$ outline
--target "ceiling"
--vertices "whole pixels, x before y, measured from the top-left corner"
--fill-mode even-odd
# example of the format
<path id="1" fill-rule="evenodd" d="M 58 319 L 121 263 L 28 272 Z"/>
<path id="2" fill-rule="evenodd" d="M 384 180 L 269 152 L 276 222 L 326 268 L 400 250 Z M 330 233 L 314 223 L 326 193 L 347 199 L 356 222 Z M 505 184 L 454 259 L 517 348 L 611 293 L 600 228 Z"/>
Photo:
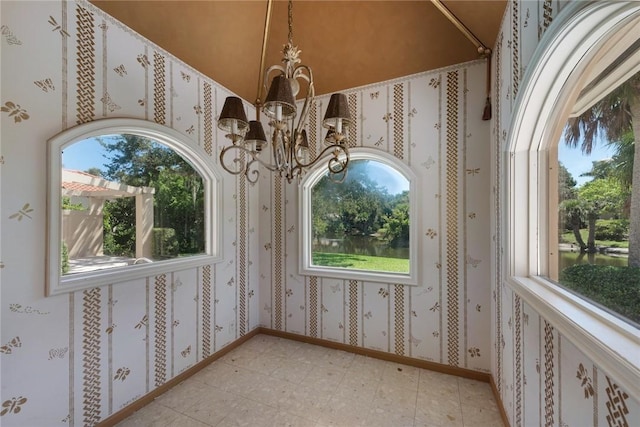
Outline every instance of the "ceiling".
<path id="1" fill-rule="evenodd" d="M 312 68 L 317 96 L 469 61 L 479 58 L 477 47 L 428 0 L 404 1 L 372 1 L 352 0 L 330 1 L 296 0 L 293 4 L 293 42 L 301 51 L 302 63 Z M 93 0 L 92 3 L 194 68 L 248 101 L 255 101 L 258 95 L 260 64 L 267 0 L 210 1 L 145 1 Z M 442 0 L 443 4 L 467 27 L 484 46 L 493 48 L 507 0 Z M 280 63 L 282 46 L 287 42 L 287 1 L 274 0 L 264 68 Z"/>

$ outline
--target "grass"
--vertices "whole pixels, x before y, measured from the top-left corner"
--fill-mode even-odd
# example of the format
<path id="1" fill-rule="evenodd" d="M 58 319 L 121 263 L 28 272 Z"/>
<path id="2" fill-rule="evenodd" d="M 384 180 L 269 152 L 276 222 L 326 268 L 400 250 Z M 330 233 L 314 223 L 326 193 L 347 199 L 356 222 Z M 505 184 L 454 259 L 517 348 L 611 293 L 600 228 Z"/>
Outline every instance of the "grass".
<path id="1" fill-rule="evenodd" d="M 313 252 L 312 257 L 313 265 L 321 266 L 347 268 L 360 270 L 405 273 L 409 273 L 409 260 L 407 259 L 381 257 L 351 254 L 335 253 Z"/>
<path id="2" fill-rule="evenodd" d="M 617 248 L 628 248 L 629 244 L 628 240 L 624 241 L 596 240 L 595 241 L 596 246 L 601 246 Z M 560 242 L 567 243 L 577 244 L 576 240 L 572 231 L 571 231 L 560 234 Z M 580 233 L 586 245 L 588 235 L 588 229 L 581 229 Z"/>

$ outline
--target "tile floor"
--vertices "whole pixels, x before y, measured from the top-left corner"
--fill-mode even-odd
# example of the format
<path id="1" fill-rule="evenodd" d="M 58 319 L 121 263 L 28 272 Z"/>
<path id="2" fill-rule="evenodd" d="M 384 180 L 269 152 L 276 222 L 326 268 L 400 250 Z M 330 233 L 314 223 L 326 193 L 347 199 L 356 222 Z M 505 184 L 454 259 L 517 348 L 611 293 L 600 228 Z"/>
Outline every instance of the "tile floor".
<path id="1" fill-rule="evenodd" d="M 503 426 L 497 405 L 489 384 L 318 346 L 266 335 L 257 335 L 164 394 L 120 423 L 117 427 L 136 426 L 222 427 L 233 426 L 292 426 L 296 427 L 361 426 L 407 427 L 412 426 L 471 426 L 496 427 Z"/>

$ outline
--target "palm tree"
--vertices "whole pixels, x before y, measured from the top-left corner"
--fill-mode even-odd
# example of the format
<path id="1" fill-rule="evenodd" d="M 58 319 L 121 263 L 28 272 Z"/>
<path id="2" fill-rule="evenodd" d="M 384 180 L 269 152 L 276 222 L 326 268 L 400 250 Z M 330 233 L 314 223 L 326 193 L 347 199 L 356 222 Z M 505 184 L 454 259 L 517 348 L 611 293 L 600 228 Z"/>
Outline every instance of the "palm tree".
<path id="1" fill-rule="evenodd" d="M 595 143 L 601 136 L 614 143 L 622 142 L 624 134 L 631 131 L 634 136 L 634 158 L 640 158 L 640 72 L 636 74 L 612 91 L 605 97 L 586 111 L 580 116 L 570 118 L 564 132 L 564 139 L 569 146 L 576 147 L 580 141 L 583 153 L 590 154 Z M 629 255 L 628 263 L 629 267 L 640 267 L 640 185 L 631 186 L 630 215 Z M 634 162 L 631 182 L 640 183 L 640 162 Z"/>

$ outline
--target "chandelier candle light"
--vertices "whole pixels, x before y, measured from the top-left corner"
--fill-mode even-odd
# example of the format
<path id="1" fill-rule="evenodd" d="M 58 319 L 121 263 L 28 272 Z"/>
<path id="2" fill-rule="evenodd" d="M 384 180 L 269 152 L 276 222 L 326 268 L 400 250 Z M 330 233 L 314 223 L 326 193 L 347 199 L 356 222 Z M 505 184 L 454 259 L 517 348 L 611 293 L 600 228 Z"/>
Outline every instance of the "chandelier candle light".
<path id="1" fill-rule="evenodd" d="M 327 146 L 312 160 L 307 160 L 309 145 L 304 127 L 315 95 L 311 68 L 300 63 L 300 50 L 293 45 L 292 0 L 288 1 L 288 43 L 284 45 L 282 62 L 284 66 L 274 65 L 265 70 L 263 82 L 259 83 L 258 96 L 255 103 L 257 120 L 248 121 L 240 98 L 231 96 L 226 98 L 223 108 L 218 120 L 218 127 L 227 133 L 226 137 L 231 140 L 232 144 L 223 148 L 220 154 L 221 165 L 228 172 L 235 175 L 243 173 L 249 182 L 256 183 L 259 177 L 259 164 L 273 172 L 277 172 L 291 182 L 296 176 L 299 180 L 306 170 L 326 157 L 329 174 L 334 180 L 340 181 L 344 179 L 349 160 L 349 153 L 347 145 L 347 130 L 352 124 L 346 96 L 340 93 L 332 94 L 323 121 L 323 126 L 329 130 L 325 139 Z M 260 97 L 261 88 L 266 89 L 269 78 L 274 74 L 262 111 L 270 119 L 269 125 L 272 130 L 270 140 L 274 164 L 263 161 L 259 157 L 268 143 L 259 116 L 261 104 Z M 299 93 L 300 85 L 299 80 L 306 82 L 307 89 L 302 110 L 298 111 L 294 97 Z M 272 0 L 268 0 L 262 57 L 263 62 Z M 228 164 L 230 157 L 232 164 Z"/>

